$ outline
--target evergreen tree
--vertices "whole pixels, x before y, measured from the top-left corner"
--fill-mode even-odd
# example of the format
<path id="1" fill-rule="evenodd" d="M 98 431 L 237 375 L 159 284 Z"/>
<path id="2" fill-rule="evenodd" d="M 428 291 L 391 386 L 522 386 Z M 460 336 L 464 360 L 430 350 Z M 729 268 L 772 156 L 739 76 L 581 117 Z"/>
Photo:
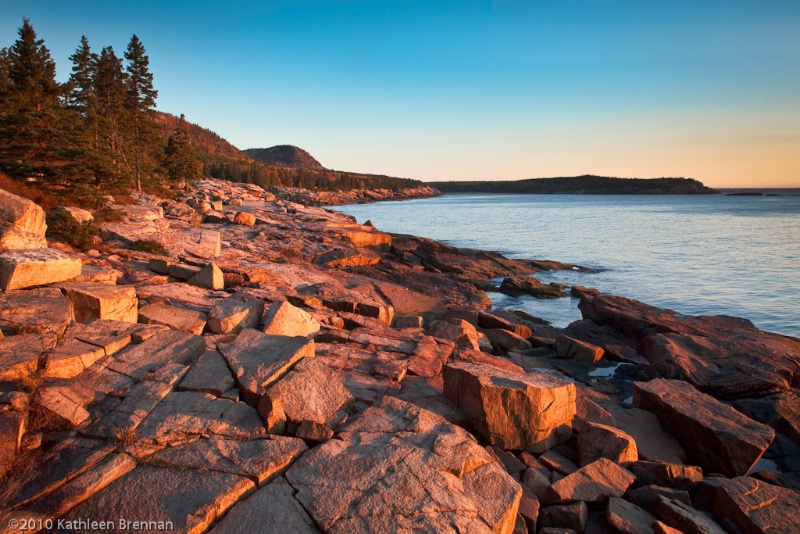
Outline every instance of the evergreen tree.
<path id="1" fill-rule="evenodd" d="M 191 138 L 188 125 L 183 114 L 181 114 L 178 124 L 174 133 L 169 137 L 165 150 L 165 158 L 164 163 L 169 179 L 175 183 L 182 183 L 184 187 L 192 180 L 200 179 L 202 176 L 202 168 L 197 156 L 196 152 L 191 143 Z"/>
<path id="2" fill-rule="evenodd" d="M 62 87 L 55 81 L 55 65 L 43 40 L 39 39 L 28 19 L 23 19 L 23 26 L 18 30 L 19 38 L 8 51 L 2 62 L 6 87 L 3 96 L 4 103 L 0 120 L 0 169 L 13 177 L 41 179 L 52 181 L 70 175 L 76 147 L 70 139 L 65 116 L 61 105 Z"/>
<path id="3" fill-rule="evenodd" d="M 94 65 L 94 95 L 96 99 L 96 116 L 99 135 L 97 154 L 96 180 L 98 184 L 105 180 L 116 182 L 128 176 L 130 168 L 126 155 L 126 138 L 124 128 L 125 118 L 126 76 L 122 68 L 122 60 L 117 57 L 111 46 L 103 48 Z"/>
<path id="4" fill-rule="evenodd" d="M 153 87 L 153 77 L 149 70 L 149 59 L 143 46 L 136 35 L 133 35 L 125 53 L 125 58 L 128 62 L 126 71 L 128 75 L 126 99 L 125 103 L 130 121 L 135 182 L 137 190 L 141 190 L 141 177 L 145 170 L 152 169 L 152 160 L 151 156 L 156 140 L 156 133 L 153 122 L 155 103 L 157 92 Z"/>
<path id="5" fill-rule="evenodd" d="M 71 107 L 82 114 L 86 115 L 91 107 L 95 104 L 95 99 L 94 76 L 97 64 L 98 58 L 97 54 L 92 53 L 86 36 L 82 36 L 81 41 L 81 45 L 69 59 L 73 62 L 72 73 L 70 77 L 68 102 Z"/>
<path id="6" fill-rule="evenodd" d="M 100 126 L 98 112 L 98 103 L 95 85 L 95 76 L 99 58 L 96 53 L 92 53 L 86 36 L 82 36 L 80 46 L 69 59 L 73 62 L 72 71 L 67 86 L 67 107 L 70 112 L 76 138 L 83 148 L 83 157 L 80 163 L 83 173 L 94 180 L 96 184 L 100 182 L 100 175 L 104 167 L 102 163 Z"/>
<path id="7" fill-rule="evenodd" d="M 6 94 L 10 86 L 9 70 L 10 62 L 9 52 L 7 48 L 2 48 L 0 51 L 0 113 L 4 112 L 7 108 L 8 103 Z"/>

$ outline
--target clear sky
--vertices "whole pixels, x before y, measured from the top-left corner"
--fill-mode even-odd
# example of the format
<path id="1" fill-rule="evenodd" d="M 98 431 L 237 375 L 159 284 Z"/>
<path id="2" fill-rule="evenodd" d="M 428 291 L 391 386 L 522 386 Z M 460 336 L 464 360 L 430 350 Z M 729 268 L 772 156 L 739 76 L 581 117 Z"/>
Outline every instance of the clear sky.
<path id="1" fill-rule="evenodd" d="M 715 187 L 800 187 L 800 0 L 564 0 L 552 1 L 346 0 L 224 1 L 0 0 L 0 47 L 12 44 L 24 15 L 29 18 L 57 62 L 58 78 L 66 81 L 71 67 L 69 59 L 85 33 L 95 52 L 110 44 L 121 56 L 132 34 L 137 33 L 148 52 L 159 95 L 157 107 L 213 130 L 241 149 L 291 143 L 307 150 L 328 168 L 431 180 L 506 179 L 593 174 L 633 177 L 688 176 Z"/>

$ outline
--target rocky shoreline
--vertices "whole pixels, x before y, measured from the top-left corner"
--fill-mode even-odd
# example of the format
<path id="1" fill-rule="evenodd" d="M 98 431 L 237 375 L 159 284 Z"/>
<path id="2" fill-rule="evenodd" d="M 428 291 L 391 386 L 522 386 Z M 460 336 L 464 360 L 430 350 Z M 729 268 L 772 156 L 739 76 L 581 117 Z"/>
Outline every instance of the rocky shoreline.
<path id="1" fill-rule="evenodd" d="M 142 521 L 146 531 L 213 532 L 443 532 L 546 533 L 799 532 L 800 495 L 800 340 L 758 330 L 744 318 L 688 316 L 575 286 L 583 318 L 563 330 L 511 311 L 489 311 L 490 301 L 480 288 L 486 280 L 504 276 L 506 290 L 557 298 L 568 288 L 540 285 L 532 275 L 541 270 L 576 266 L 507 258 L 485 251 L 460 249 L 416 236 L 388 234 L 298 196 L 276 195 L 251 185 L 204 180 L 177 202 L 139 195 L 135 205 L 109 205 L 116 219 L 100 224 L 102 240 L 83 252 L 44 238 L 45 214 L 34 203 L 0 192 L 0 531 L 90 531 L 92 520 L 131 529 L 129 521 Z M 92 214 L 71 208 L 68 216 L 88 221 Z"/>
<path id="2" fill-rule="evenodd" d="M 427 186 L 418 186 L 399 189 L 356 189 L 336 191 L 309 190 L 303 188 L 281 187 L 270 188 L 269 192 L 274 194 L 276 198 L 309 206 L 331 206 L 353 204 L 360 204 L 384 201 L 393 201 L 435 197 L 441 195 L 440 191 L 433 187 Z"/>

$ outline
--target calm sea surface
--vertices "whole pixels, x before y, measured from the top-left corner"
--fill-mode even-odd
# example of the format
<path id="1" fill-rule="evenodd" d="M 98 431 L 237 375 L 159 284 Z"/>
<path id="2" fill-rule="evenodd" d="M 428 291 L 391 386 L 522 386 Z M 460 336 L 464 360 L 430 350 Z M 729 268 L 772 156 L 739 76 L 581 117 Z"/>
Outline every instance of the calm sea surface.
<path id="1" fill-rule="evenodd" d="M 455 246 L 497 251 L 514 258 L 549 259 L 592 267 L 597 273 L 545 272 L 536 275 L 544 282 L 554 281 L 595 287 L 605 293 L 638 299 L 653 305 L 695 315 L 732 315 L 748 318 L 762 329 L 800 337 L 800 196 L 726 196 L 508 195 L 460 194 L 428 199 L 335 207 L 356 217 L 360 223 L 370 219 L 382 231 L 426 236 Z M 580 318 L 576 298 L 565 298 L 547 301 L 489 293 L 496 308 L 520 309 L 561 326 Z"/>

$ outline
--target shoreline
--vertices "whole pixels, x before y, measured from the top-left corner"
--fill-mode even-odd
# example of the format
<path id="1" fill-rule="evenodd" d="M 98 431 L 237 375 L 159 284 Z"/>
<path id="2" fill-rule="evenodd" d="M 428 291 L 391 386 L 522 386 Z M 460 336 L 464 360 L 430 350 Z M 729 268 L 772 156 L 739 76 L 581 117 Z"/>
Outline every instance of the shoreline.
<path id="1" fill-rule="evenodd" d="M 59 243 L 0 254 L 0 280 L 9 291 L 0 292 L 0 417 L 15 439 L 0 441 L 6 489 L 0 491 L 0 516 L 105 520 L 109 511 L 124 502 L 127 518 L 172 522 L 180 530 L 225 532 L 256 517 L 263 521 L 280 511 L 295 525 L 314 525 L 320 531 L 387 532 L 415 525 L 461 525 L 465 530 L 511 533 L 516 525 L 550 521 L 558 509 L 570 507 L 597 529 L 620 525 L 631 506 L 676 529 L 674 491 L 688 492 L 681 502 L 692 522 L 716 521 L 730 529 L 731 505 L 740 529 L 760 519 L 736 500 L 746 494 L 771 512 L 770 527 L 785 528 L 786 511 L 800 509 L 799 420 L 790 415 L 800 404 L 800 340 L 760 331 L 745 319 L 687 316 L 575 286 L 584 318 L 564 329 L 543 325 L 522 314 L 489 310 L 482 283 L 501 276 L 510 290 L 551 296 L 567 289 L 534 282 L 536 270 L 577 266 L 506 258 L 497 253 L 453 247 L 424 237 L 386 233 L 337 211 L 280 199 L 256 186 L 204 180 L 177 202 L 139 195 L 136 206 L 111 206 L 120 219 L 100 224 L 103 242 L 81 253 Z M 635 492 L 651 484 L 664 488 L 667 504 L 635 498 Z M 185 500 L 168 498 L 177 486 L 195 497 Z M 734 504 L 721 506 L 710 496 L 726 494 Z M 374 496 L 379 504 L 365 509 L 358 503 Z M 78 275 L 55 280 L 69 265 Z M 599 493 L 582 493 L 581 484 L 588 484 Z M 18 266 L 34 264 L 23 278 Z"/>
<path id="2" fill-rule="evenodd" d="M 556 272 L 542 276 L 542 280 L 593 286 L 608 294 L 621 295 L 692 315 L 731 315 L 749 318 L 762 329 L 799 337 L 800 332 L 792 318 L 798 306 L 788 297 L 797 286 L 787 260 L 796 254 L 789 237 L 799 204 L 787 196 L 781 199 L 691 198 L 642 196 L 630 199 L 618 196 L 566 198 L 475 195 L 464 197 L 449 196 L 414 202 L 407 205 L 343 206 L 335 208 L 369 221 L 390 232 L 407 231 L 461 246 L 497 250 L 511 258 L 549 257 L 597 268 L 599 275 L 585 276 Z M 516 305 L 535 315 L 539 310 L 544 318 L 569 316 L 565 307 L 522 300 Z M 750 286 L 753 279 L 771 280 L 772 284 L 755 292 Z M 683 232 L 696 227 L 699 235 L 695 240 Z M 718 254 L 718 267 L 711 258 Z"/>

